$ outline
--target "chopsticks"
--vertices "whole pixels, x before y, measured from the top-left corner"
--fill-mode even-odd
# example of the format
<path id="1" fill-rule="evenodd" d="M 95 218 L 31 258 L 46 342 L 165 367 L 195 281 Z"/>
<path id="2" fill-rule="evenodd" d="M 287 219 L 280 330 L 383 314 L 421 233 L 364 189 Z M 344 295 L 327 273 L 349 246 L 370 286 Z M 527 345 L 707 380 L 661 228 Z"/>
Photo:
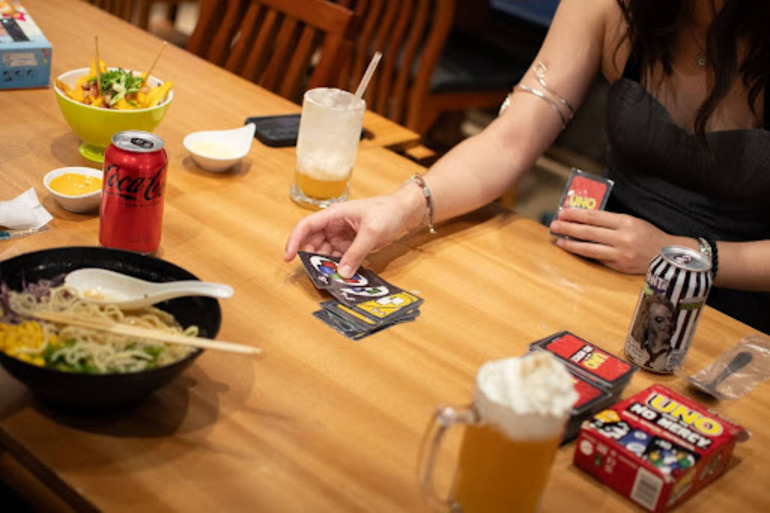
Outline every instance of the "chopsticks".
<path id="1" fill-rule="evenodd" d="M 36 311 L 28 316 L 52 322 L 102 331 L 114 334 L 153 340 L 170 343 L 187 345 L 203 349 L 208 349 L 253 355 L 260 355 L 262 352 L 260 348 L 230 342 L 216 341 L 207 338 L 188 336 L 175 333 L 169 333 L 138 327 L 125 325 L 102 320 L 77 318 L 64 314 L 48 311 Z"/>

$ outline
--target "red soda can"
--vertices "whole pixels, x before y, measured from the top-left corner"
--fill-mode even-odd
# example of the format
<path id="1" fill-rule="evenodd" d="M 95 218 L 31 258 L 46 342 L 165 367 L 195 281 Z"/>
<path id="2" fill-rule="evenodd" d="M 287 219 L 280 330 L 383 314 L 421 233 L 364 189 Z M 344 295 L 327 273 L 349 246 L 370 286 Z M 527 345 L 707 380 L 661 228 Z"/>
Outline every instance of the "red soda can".
<path id="1" fill-rule="evenodd" d="M 628 359 L 642 368 L 658 373 L 672 373 L 682 365 L 691 342 L 712 284 L 711 262 L 700 253 L 689 248 L 678 246 L 666 246 L 651 262 L 625 342 L 625 351 Z"/>
<path id="2" fill-rule="evenodd" d="M 116 133 L 105 153 L 103 172 L 103 185 L 100 212 L 99 242 L 102 246 L 152 254 L 158 249 L 160 242 L 168 158 L 164 146 L 163 140 L 151 133 L 133 130 Z"/>

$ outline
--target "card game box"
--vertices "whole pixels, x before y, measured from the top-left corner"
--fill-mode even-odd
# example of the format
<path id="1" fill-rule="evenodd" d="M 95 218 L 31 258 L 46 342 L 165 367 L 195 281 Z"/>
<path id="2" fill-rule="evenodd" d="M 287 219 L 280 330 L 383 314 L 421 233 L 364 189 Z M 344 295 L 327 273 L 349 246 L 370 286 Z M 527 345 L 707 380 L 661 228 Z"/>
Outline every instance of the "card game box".
<path id="1" fill-rule="evenodd" d="M 19 1 L 0 0 L 0 89 L 10 89 L 36 87 L 45 87 L 49 85 L 52 51 L 52 46 Z"/>
<path id="2" fill-rule="evenodd" d="M 558 207 L 558 211 L 567 208 L 579 208 L 593 210 L 604 210 L 614 184 L 612 180 L 605 178 L 573 168 L 567 180 Z M 550 234 L 562 238 L 572 238 L 567 236 L 554 233 L 549 231 Z"/>
<path id="3" fill-rule="evenodd" d="M 566 428 L 563 443 L 573 440 L 578 434 L 582 422 L 616 401 L 629 382 L 637 367 L 613 355 L 593 344 L 567 331 L 562 331 L 530 344 L 530 350 L 546 350 L 558 357 L 572 374 L 578 396 Z"/>
<path id="4" fill-rule="evenodd" d="M 655 513 L 664 512 L 678 505 L 710 483 L 725 471 L 731 458 L 736 441 L 745 441 L 749 436 L 745 429 L 711 411 L 694 401 L 678 394 L 662 385 L 656 384 L 598 413 L 582 425 L 574 454 L 575 465 L 646 509 Z"/>

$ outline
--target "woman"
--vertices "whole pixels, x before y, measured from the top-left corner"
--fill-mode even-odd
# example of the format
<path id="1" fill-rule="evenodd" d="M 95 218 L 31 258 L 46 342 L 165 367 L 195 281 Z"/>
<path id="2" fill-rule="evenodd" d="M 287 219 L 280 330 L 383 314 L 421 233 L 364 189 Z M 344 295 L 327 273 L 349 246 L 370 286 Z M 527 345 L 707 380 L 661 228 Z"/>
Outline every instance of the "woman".
<path id="1" fill-rule="evenodd" d="M 642 274 L 662 246 L 676 244 L 712 253 L 716 274 L 710 304 L 766 332 L 770 332 L 770 121 L 767 84 L 770 80 L 770 48 L 765 32 L 770 24 L 770 3 L 766 0 L 562 0 L 535 63 L 511 95 L 507 110 L 482 133 L 459 144 L 425 174 L 423 183 L 413 179 L 392 194 L 340 204 L 300 220 L 287 242 L 285 258 L 289 262 L 300 249 L 341 256 L 340 273 L 350 275 L 369 253 L 390 244 L 405 232 L 473 210 L 497 198 L 515 184 L 553 142 L 570 117 L 572 106 L 580 105 L 598 71 L 610 82 L 607 118 L 609 177 L 616 181 L 607 212 L 564 208 L 551 226 L 552 232 L 573 238 L 555 241 L 564 250 L 598 261 L 619 272 Z"/>

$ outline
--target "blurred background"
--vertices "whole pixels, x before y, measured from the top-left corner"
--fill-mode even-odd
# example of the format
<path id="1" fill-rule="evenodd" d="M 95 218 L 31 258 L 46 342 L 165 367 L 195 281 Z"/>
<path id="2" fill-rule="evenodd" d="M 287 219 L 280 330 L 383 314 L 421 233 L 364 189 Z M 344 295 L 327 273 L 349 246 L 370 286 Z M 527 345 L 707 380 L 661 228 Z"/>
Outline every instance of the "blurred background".
<path id="1" fill-rule="evenodd" d="M 427 12 L 430 18 L 427 24 L 436 27 L 445 22 L 441 19 L 449 12 L 448 30 L 441 37 L 437 62 L 415 61 L 412 80 L 420 80 L 416 68 L 433 67 L 424 105 L 433 106 L 430 114 L 415 122 L 408 122 L 408 116 L 390 115 L 383 106 L 379 112 L 421 134 L 421 147 L 403 151 L 405 155 L 427 166 L 463 139 L 481 131 L 495 116 L 502 100 L 531 62 L 541 44 L 559 0 L 329 0 L 357 12 L 359 40 L 367 38 L 367 21 L 376 18 L 383 31 L 397 31 L 397 19 Z M 571 123 L 554 145 L 520 184 L 499 201 L 531 219 L 546 221 L 555 208 L 571 168 L 576 167 L 588 172 L 601 173 L 604 166 L 605 138 L 603 130 L 604 105 L 607 84 L 599 80 Z M 180 47 L 186 47 L 198 24 L 201 9 L 211 8 L 221 11 L 231 8 L 234 2 L 243 6 L 260 2 L 239 0 L 208 0 L 190 1 L 140 0 L 133 5 L 129 20 Z M 381 34 L 374 34 L 363 53 L 361 62 L 366 61 L 377 47 L 385 52 L 391 43 Z M 99 7 L 113 10 L 122 2 L 92 0 Z M 424 53 L 435 34 L 424 28 Z M 396 12 L 392 26 L 387 28 L 389 12 Z M 368 98 L 369 105 L 376 104 Z"/>

